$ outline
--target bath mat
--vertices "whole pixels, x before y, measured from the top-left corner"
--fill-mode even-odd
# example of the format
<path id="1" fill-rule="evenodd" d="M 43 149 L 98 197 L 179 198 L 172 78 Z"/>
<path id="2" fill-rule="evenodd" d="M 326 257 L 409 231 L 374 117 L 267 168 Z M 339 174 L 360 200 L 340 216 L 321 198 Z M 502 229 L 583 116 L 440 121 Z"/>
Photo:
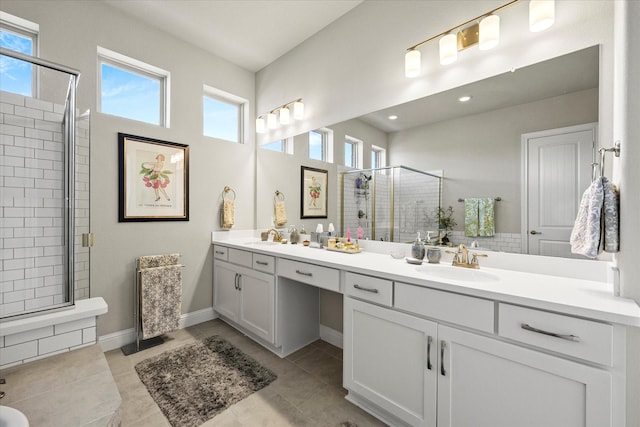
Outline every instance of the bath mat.
<path id="1" fill-rule="evenodd" d="M 195 343 L 171 350 L 137 363 L 135 369 L 151 395 L 173 427 L 186 427 L 199 426 L 233 404 L 266 386 L 278 377 L 275 374 L 219 336 L 213 336 Z"/>

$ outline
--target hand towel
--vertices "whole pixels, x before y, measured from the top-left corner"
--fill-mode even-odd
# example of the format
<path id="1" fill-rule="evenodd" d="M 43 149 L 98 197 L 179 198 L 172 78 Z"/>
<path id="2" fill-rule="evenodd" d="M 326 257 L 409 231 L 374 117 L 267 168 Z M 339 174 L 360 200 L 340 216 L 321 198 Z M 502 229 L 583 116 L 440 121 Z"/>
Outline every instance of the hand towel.
<path id="1" fill-rule="evenodd" d="M 180 255 L 178 252 L 173 254 L 153 255 L 139 257 L 138 264 L 138 269 L 142 270 L 148 268 L 165 266 L 178 264 Z"/>
<path id="2" fill-rule="evenodd" d="M 228 229 L 232 228 L 234 224 L 235 205 L 233 200 L 224 200 L 223 204 L 222 227 Z"/>
<path id="3" fill-rule="evenodd" d="M 604 236 L 602 240 L 604 243 L 603 247 L 604 251 L 614 253 L 619 251 L 619 193 L 615 185 L 611 184 L 607 178 L 603 176 L 602 180 L 603 192 L 603 214 L 602 229 Z"/>
<path id="4" fill-rule="evenodd" d="M 140 308 L 143 339 L 148 339 L 178 329 L 181 312 L 182 274 L 182 265 L 171 265 L 167 266 L 149 268 L 141 270 L 140 287 Z"/>
<path id="5" fill-rule="evenodd" d="M 275 225 L 281 227 L 279 226 L 284 226 L 287 222 L 287 218 L 285 202 L 283 201 L 277 201 L 275 204 Z"/>
<path id="6" fill-rule="evenodd" d="M 495 198 L 479 198 L 478 201 L 478 236 L 486 237 L 495 236 L 495 215 L 494 211 L 495 205 Z"/>
<path id="7" fill-rule="evenodd" d="M 595 179 L 583 194 L 576 219 L 570 238 L 571 250 L 572 253 L 583 255 L 589 258 L 595 258 L 597 257 L 601 234 L 601 214 L 604 195 L 602 179 Z"/>
<path id="8" fill-rule="evenodd" d="M 469 198 L 464 200 L 465 206 L 465 218 L 464 216 L 465 235 L 472 237 L 478 236 L 479 228 L 479 199 L 475 198 Z"/>

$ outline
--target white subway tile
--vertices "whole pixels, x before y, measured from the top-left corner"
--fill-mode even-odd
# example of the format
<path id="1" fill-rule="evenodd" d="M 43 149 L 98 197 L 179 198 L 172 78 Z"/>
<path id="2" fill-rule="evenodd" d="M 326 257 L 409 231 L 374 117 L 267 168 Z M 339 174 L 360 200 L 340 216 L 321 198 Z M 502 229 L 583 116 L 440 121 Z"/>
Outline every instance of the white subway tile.
<path id="1" fill-rule="evenodd" d="M 38 344 L 39 354 L 45 354 L 82 344 L 82 330 L 78 330 L 39 340 Z"/>
<path id="2" fill-rule="evenodd" d="M 23 312 L 25 309 L 25 301 L 19 301 L 12 303 L 4 303 L 0 304 L 0 315 L 3 316 L 11 315 L 17 313 Z"/>
<path id="3" fill-rule="evenodd" d="M 93 317 L 89 317 L 70 322 L 67 322 L 55 325 L 54 329 L 55 331 L 55 335 L 58 335 L 73 331 L 82 330 L 86 328 L 95 328 L 96 324 L 96 320 L 95 316 L 91 316 Z"/>
<path id="4" fill-rule="evenodd" d="M 24 226 L 27 227 L 49 227 L 53 226 L 53 218 L 25 218 L 24 221 Z M 30 191 L 28 188 L 26 191 Z M 51 190 L 47 190 L 45 191 L 49 191 Z"/>
<path id="5" fill-rule="evenodd" d="M 24 278 L 27 279 L 39 277 L 45 277 L 53 274 L 54 270 L 52 266 L 48 266 L 46 267 L 41 267 L 29 269 L 24 270 Z"/>
<path id="6" fill-rule="evenodd" d="M 97 341 L 96 326 L 88 328 L 83 329 L 82 333 L 83 335 L 83 344 L 95 343 Z"/>
<path id="7" fill-rule="evenodd" d="M 53 106 L 54 104 L 50 102 L 37 99 L 29 97 L 26 97 L 23 105 L 29 108 L 33 108 L 39 110 L 52 112 L 54 111 Z"/>
<path id="8" fill-rule="evenodd" d="M 56 122 L 52 121 L 48 120 L 35 120 L 34 127 L 37 129 L 54 132 L 62 132 L 62 125 L 61 121 Z M 58 117 L 62 117 L 61 115 L 57 115 L 51 114 L 51 116 Z M 45 114 L 50 114 L 50 113 L 45 113 Z"/>
<path id="9" fill-rule="evenodd" d="M 14 115 L 8 115 L 4 114 L 5 124 L 9 125 L 18 126 L 25 128 L 34 128 L 34 123 L 35 123 L 33 118 L 26 117 Z"/>
<path id="10" fill-rule="evenodd" d="M 53 165 L 53 161 L 49 160 L 41 159 L 25 159 L 24 164 L 25 167 L 43 169 L 43 170 L 48 169 L 53 169 L 54 163 Z"/>
<path id="11" fill-rule="evenodd" d="M 25 128 L 21 127 L 22 126 L 17 126 L 5 124 L 0 124 L 0 133 L 5 134 L 3 135 L 18 136 L 24 136 L 25 134 Z"/>
<path id="12" fill-rule="evenodd" d="M 19 290 L 8 292 L 3 293 L 3 304 L 9 304 L 9 303 L 22 301 L 34 298 L 35 293 L 33 289 L 26 289 L 22 290 Z"/>
<path id="13" fill-rule="evenodd" d="M 3 244 L 4 242 L 4 247 L 5 249 L 10 248 L 22 248 L 33 247 L 34 245 L 34 239 L 30 238 L 15 238 L 11 239 L 4 239 Z"/>
<path id="14" fill-rule="evenodd" d="M 7 156 L 9 155 L 5 156 L 1 156 L 0 159 L 0 165 L 5 166 L 24 167 L 25 165 L 25 160 L 23 157 L 11 156 Z"/>
<path id="15" fill-rule="evenodd" d="M 13 280 L 14 290 L 29 289 L 33 289 L 44 286 L 44 277 L 39 277 L 37 278 L 32 278 L 20 280 Z"/>
<path id="16" fill-rule="evenodd" d="M 34 188 L 35 184 L 35 180 L 31 178 L 13 177 L 4 177 L 4 187 L 25 188 Z"/>
<path id="17" fill-rule="evenodd" d="M 4 348 L 0 348 L 0 359 L 1 367 L 15 362 L 34 357 L 38 355 L 38 342 L 36 341 L 29 342 L 12 346 L 5 346 Z"/>
<path id="18" fill-rule="evenodd" d="M 46 307 L 49 307 L 54 304 L 54 299 L 50 295 L 46 297 L 38 298 L 34 298 L 25 300 L 25 310 L 31 310 L 38 309 Z"/>
<path id="19" fill-rule="evenodd" d="M 40 267 L 56 265 L 61 265 L 63 260 L 61 256 L 52 256 L 48 257 L 39 257 L 35 259 L 35 265 L 36 267 Z"/>
<path id="20" fill-rule="evenodd" d="M 38 298 L 53 297 L 57 295 L 64 295 L 64 290 L 62 285 L 56 285 L 54 286 L 47 286 L 34 289 L 35 293 L 35 297 Z"/>
<path id="21" fill-rule="evenodd" d="M 34 267 L 35 258 L 19 258 L 17 259 L 4 260 L 2 263 L 4 271 L 17 270 L 19 269 L 32 268 Z"/>
<path id="22" fill-rule="evenodd" d="M 36 340 L 42 338 L 49 337 L 54 335 L 54 329 L 53 325 L 44 327 L 23 332 L 9 335 L 5 335 L 5 345 L 10 346 L 24 343 Z"/>

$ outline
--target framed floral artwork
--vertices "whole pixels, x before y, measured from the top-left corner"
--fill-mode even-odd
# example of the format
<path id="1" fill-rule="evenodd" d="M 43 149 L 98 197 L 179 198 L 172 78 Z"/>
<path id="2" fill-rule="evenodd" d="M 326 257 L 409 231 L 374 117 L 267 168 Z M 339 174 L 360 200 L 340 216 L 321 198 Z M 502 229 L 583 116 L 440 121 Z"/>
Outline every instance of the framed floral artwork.
<path id="1" fill-rule="evenodd" d="M 119 222 L 142 221 L 189 221 L 189 202 L 188 198 L 189 190 L 189 149 L 188 145 L 181 144 L 121 133 L 118 133 L 119 177 Z"/>
<path id="2" fill-rule="evenodd" d="M 328 171 L 309 167 L 301 166 L 301 218 L 327 218 L 328 184 Z"/>

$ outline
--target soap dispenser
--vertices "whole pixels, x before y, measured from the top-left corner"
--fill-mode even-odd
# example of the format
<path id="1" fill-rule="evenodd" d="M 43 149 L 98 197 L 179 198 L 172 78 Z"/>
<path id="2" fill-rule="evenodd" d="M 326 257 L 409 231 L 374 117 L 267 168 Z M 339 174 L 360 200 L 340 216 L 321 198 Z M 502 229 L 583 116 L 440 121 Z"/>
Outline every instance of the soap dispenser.
<path id="1" fill-rule="evenodd" d="M 300 236 L 298 231 L 295 225 L 291 225 L 289 228 L 290 237 L 289 237 L 291 245 L 292 244 L 297 244 L 299 241 Z"/>
<path id="2" fill-rule="evenodd" d="M 418 260 L 423 260 L 425 256 L 425 247 L 420 237 L 420 232 L 417 232 L 417 237 L 414 243 L 413 243 L 411 251 L 412 257 Z"/>

